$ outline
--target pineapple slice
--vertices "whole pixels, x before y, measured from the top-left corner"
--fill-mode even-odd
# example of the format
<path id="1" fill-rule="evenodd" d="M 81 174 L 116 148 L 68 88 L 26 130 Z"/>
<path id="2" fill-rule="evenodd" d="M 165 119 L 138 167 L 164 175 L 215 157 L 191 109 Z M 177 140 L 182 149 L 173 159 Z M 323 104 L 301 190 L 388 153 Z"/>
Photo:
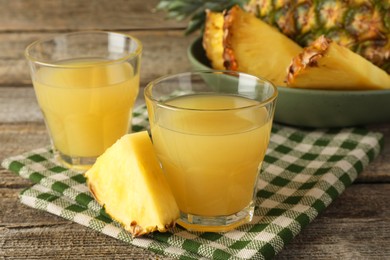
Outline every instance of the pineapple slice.
<path id="1" fill-rule="evenodd" d="M 359 55 L 344 47 L 321 35 L 317 40 L 303 50 L 303 52 L 296 56 L 292 61 L 288 71 L 287 80 L 288 86 L 293 87 L 323 89 L 346 89 L 350 90 L 365 89 L 390 89 L 390 77 L 386 72 Z"/>
<path id="2" fill-rule="evenodd" d="M 224 65 L 223 54 L 223 32 L 224 14 L 217 12 L 211 12 L 210 10 L 206 10 L 205 30 L 204 30 L 202 43 L 206 54 L 211 63 L 211 65 L 214 69 L 221 70 L 225 69 Z"/>
<path id="3" fill-rule="evenodd" d="M 153 146 L 147 131 L 125 135 L 109 148 L 98 158 L 96 162 L 85 174 L 89 189 L 94 195 L 99 204 L 103 205 L 107 213 L 135 237 L 155 231 L 166 232 L 168 227 L 172 227 L 179 216 L 179 211 L 178 207 L 155 154 Z"/>
<path id="4" fill-rule="evenodd" d="M 225 17 L 224 26 L 224 54 L 225 66 L 227 69 L 245 72 L 256 76 L 263 77 L 271 81 L 278 86 L 285 86 L 285 80 L 288 67 L 293 57 L 302 51 L 302 48 L 274 28 L 265 23 L 251 14 L 246 12 L 237 6 L 233 6 L 229 11 Z"/>

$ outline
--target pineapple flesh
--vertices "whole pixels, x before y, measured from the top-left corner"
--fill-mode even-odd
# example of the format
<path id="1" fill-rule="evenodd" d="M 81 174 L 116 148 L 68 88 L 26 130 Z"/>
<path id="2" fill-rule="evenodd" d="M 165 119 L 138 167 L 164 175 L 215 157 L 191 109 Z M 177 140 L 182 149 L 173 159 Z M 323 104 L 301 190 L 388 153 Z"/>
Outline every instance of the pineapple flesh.
<path id="1" fill-rule="evenodd" d="M 281 0 L 277 1 L 271 0 L 250 0 L 246 6 L 246 10 L 254 14 L 269 24 L 276 27 L 284 34 L 295 41 L 301 46 L 307 46 L 316 39 L 322 35 L 348 48 L 362 56 L 381 68 L 390 73 L 390 4 L 389 0 L 377 1 L 379 0 L 321 0 L 317 1 L 311 0 Z"/>
<path id="2" fill-rule="evenodd" d="M 225 69 L 224 65 L 223 54 L 223 32 L 224 14 L 221 12 L 213 12 L 209 10 L 206 10 L 205 30 L 204 30 L 202 43 L 207 57 L 210 61 L 211 65 L 214 69 L 221 70 Z"/>
<path id="3" fill-rule="evenodd" d="M 169 228 L 174 226 L 175 222 L 179 217 L 179 211 L 178 207 L 155 154 L 153 146 L 147 131 L 125 135 L 109 148 L 98 158 L 96 162 L 85 174 L 90 191 L 93 193 L 96 199 L 105 209 L 108 215 L 123 225 L 123 227 L 135 237 L 156 231 L 165 232 Z"/>
<path id="4" fill-rule="evenodd" d="M 390 89 L 390 77 L 386 72 L 359 55 L 327 38 L 322 35 L 293 59 L 289 68 L 287 78 L 287 84 L 291 87 L 304 88 L 327 89 L 365 90 L 368 89 Z"/>
<path id="5" fill-rule="evenodd" d="M 278 86 L 285 86 L 285 79 L 288 67 L 293 57 L 302 51 L 302 48 L 278 31 L 256 17 L 254 15 L 243 10 L 240 7 L 236 6 L 230 9 L 225 16 L 224 25 L 224 64 L 227 69 L 245 72 L 253 75 L 265 78 L 269 80 Z"/>

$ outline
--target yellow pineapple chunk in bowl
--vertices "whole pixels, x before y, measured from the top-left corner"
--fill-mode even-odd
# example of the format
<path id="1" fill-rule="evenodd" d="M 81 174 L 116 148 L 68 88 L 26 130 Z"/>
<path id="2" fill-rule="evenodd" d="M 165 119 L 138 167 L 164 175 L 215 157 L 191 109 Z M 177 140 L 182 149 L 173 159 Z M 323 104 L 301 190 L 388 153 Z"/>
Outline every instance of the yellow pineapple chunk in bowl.
<path id="1" fill-rule="evenodd" d="M 98 203 L 102 205 L 109 216 L 118 222 L 135 237 L 150 233 L 156 231 L 164 232 L 174 226 L 175 222 L 179 217 L 179 210 L 169 186 L 166 180 L 154 151 L 153 145 L 147 131 L 144 131 L 125 135 L 109 148 L 99 157 L 95 163 L 85 174 L 88 186 Z"/>
<path id="2" fill-rule="evenodd" d="M 353 52 L 347 48 L 323 36 L 321 36 L 296 56 L 292 60 L 287 73 L 287 84 L 291 87 L 319 89 L 356 90 L 390 89 L 390 76 L 383 70 L 370 62 L 361 56 Z"/>
<path id="3" fill-rule="evenodd" d="M 300 46 L 287 37 L 252 14 L 244 11 L 238 6 L 234 6 L 229 10 L 225 16 L 224 25 L 224 39 L 223 43 L 224 47 L 224 62 L 226 69 L 245 72 L 256 76 L 263 77 L 271 81 L 276 85 L 280 86 L 284 86 L 287 69 L 293 57 L 299 54 L 303 50 Z"/>

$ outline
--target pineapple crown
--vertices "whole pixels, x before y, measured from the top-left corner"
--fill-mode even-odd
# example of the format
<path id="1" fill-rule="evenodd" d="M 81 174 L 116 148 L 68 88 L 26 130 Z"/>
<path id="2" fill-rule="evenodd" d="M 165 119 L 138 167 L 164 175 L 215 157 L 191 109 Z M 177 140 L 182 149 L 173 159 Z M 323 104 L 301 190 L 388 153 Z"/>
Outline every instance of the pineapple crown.
<path id="1" fill-rule="evenodd" d="M 209 10 L 219 12 L 230 8 L 235 5 L 244 6 L 244 4 L 248 2 L 248 0 L 208 0 L 160 0 L 156 9 L 164 11 L 167 13 L 167 18 L 170 19 L 182 20 L 189 19 L 189 22 L 186 29 L 185 34 L 188 35 L 194 32 L 199 29 L 203 30 L 205 18 L 205 10 Z"/>

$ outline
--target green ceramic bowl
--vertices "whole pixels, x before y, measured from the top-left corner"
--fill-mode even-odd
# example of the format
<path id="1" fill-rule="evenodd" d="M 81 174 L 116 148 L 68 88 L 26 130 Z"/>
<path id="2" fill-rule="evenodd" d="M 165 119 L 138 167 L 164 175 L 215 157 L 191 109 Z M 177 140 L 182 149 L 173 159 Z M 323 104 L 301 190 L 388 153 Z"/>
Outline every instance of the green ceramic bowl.
<path id="1" fill-rule="evenodd" d="M 390 90 L 351 91 L 319 90 L 298 89 L 282 87 L 278 87 L 279 92 L 274 119 L 276 122 L 295 126 L 323 128 L 338 127 L 344 127 L 384 123 L 390 123 Z M 211 69 L 210 65 L 201 43 L 201 39 L 197 39 L 192 43 L 188 49 L 188 57 L 194 70 L 200 70 Z"/>

